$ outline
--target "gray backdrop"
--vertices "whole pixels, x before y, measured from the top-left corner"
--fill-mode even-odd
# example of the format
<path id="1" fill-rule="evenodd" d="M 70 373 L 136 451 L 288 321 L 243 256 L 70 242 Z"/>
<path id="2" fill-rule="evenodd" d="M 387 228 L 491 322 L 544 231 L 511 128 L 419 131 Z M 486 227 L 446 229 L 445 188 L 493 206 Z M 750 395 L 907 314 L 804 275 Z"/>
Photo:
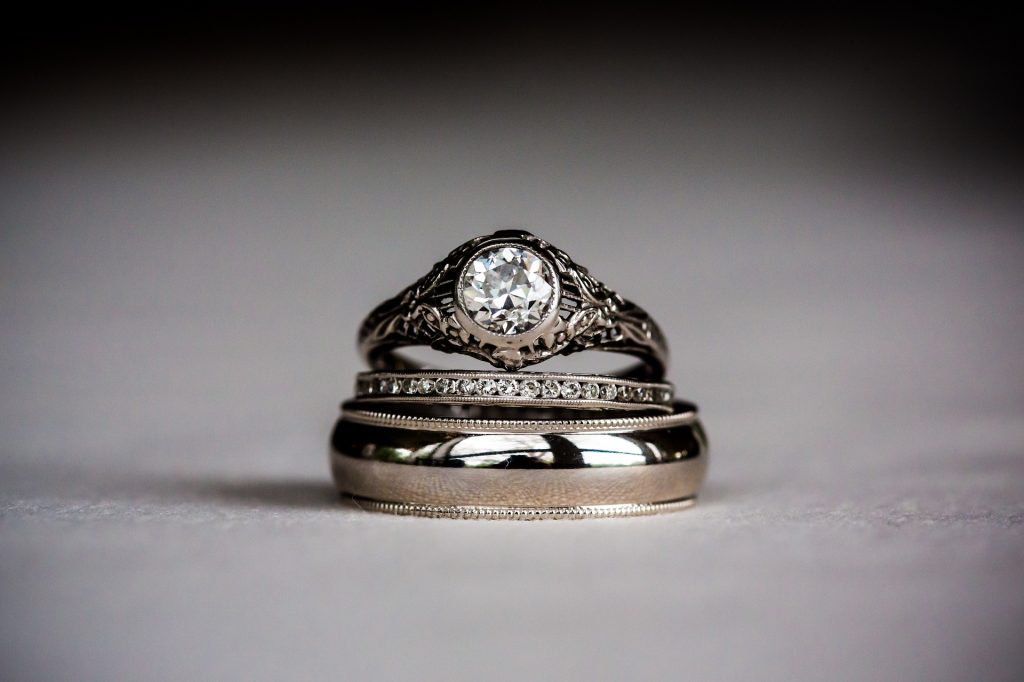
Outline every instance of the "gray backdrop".
<path id="1" fill-rule="evenodd" d="M 1024 586 L 1024 196 L 1020 163 L 1000 153 L 942 84 L 956 64 L 880 59 L 867 47 L 834 57 L 827 45 L 802 53 L 662 50 L 540 49 L 528 42 L 422 59 L 361 52 L 295 64 L 245 59 L 72 75 L 18 92 L 4 112 L 0 160 L 0 677 L 6 680 L 110 679 L 689 679 L 1020 680 Z M 524 226 L 554 242 L 661 321 L 674 353 L 670 378 L 703 409 L 713 448 L 709 481 L 697 509 L 659 518 L 523 524 L 397 518 L 346 510 L 332 493 L 325 455 L 328 430 L 360 364 L 353 340 L 360 315 L 419 275 L 457 243 L 502 226 Z"/>

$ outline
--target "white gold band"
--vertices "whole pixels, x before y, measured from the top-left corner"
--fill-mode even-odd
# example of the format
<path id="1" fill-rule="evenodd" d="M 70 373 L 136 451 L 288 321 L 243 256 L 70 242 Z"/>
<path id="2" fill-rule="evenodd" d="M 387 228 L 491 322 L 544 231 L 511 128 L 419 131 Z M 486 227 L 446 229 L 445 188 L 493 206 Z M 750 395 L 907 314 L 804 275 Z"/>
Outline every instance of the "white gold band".
<path id="1" fill-rule="evenodd" d="M 416 371 L 394 372 L 363 372 L 356 377 L 356 398 L 362 402 L 435 402 L 440 398 L 449 403 L 470 403 L 491 405 L 632 410 L 656 410 L 669 411 L 675 388 L 668 382 L 645 382 L 610 376 L 566 373 L 463 371 Z"/>

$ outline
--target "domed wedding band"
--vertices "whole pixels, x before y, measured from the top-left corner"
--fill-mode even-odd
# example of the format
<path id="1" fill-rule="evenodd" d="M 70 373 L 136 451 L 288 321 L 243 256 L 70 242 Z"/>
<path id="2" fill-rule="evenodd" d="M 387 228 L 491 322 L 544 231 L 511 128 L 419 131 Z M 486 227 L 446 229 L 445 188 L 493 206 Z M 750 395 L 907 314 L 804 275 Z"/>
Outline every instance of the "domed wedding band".
<path id="1" fill-rule="evenodd" d="M 707 443 L 693 404 L 675 403 L 670 414 L 638 417 L 581 418 L 576 410 L 549 411 L 544 419 L 436 416 L 428 412 L 418 415 L 373 411 L 356 403 L 347 403 L 331 437 L 331 466 L 336 482 L 362 508 L 398 514 L 435 517 L 513 519 L 577 518 L 645 515 L 692 506 L 707 468 Z"/>

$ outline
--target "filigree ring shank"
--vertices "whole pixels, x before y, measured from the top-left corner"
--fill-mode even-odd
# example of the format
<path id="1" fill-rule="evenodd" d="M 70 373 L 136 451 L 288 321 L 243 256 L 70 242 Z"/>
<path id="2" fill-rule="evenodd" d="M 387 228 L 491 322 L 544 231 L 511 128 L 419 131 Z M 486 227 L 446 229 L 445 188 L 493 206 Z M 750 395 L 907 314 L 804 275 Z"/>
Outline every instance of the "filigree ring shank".
<path id="1" fill-rule="evenodd" d="M 526 231 L 501 231 L 471 240 L 453 251 L 427 274 L 398 295 L 377 307 L 364 321 L 359 332 L 359 347 L 373 369 L 418 369 L 418 364 L 394 352 L 406 346 L 428 346 L 443 352 L 468 354 L 507 371 L 533 365 L 556 355 L 565 355 L 591 349 L 619 352 L 639 357 L 643 363 L 619 374 L 656 381 L 663 378 L 668 357 L 667 344 L 658 326 L 644 310 L 608 289 L 562 251 Z"/>

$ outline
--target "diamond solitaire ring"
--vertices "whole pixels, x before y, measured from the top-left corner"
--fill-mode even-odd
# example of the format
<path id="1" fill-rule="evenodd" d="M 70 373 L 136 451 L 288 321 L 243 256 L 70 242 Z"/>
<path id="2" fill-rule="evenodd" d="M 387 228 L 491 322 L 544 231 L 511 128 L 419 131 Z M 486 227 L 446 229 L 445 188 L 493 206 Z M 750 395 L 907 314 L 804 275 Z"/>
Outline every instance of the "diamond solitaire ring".
<path id="1" fill-rule="evenodd" d="M 359 330 L 359 347 L 372 368 L 380 370 L 416 370 L 418 365 L 394 352 L 406 346 L 429 346 L 442 352 L 471 355 L 504 370 L 517 370 L 556 356 L 592 349 L 624 353 L 638 357 L 642 363 L 619 374 L 642 380 L 662 381 L 668 358 L 667 344 L 658 326 L 645 311 L 608 289 L 562 251 L 530 233 L 518 230 L 504 230 L 468 241 L 450 253 L 426 275 L 370 313 Z"/>

